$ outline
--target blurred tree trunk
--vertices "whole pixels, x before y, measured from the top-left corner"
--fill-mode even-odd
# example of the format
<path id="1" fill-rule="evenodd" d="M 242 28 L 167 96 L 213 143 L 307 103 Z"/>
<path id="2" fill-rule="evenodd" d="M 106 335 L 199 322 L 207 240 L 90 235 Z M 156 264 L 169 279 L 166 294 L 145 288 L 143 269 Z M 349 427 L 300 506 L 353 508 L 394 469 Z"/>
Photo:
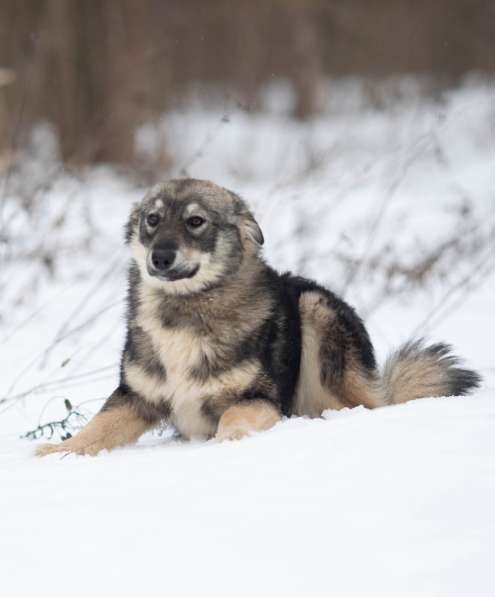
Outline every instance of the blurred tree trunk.
<path id="1" fill-rule="evenodd" d="M 41 41 L 39 49 L 41 63 L 37 67 L 50 75 L 51 99 L 50 111 L 52 120 L 59 123 L 58 129 L 62 155 L 67 160 L 84 158 L 81 154 L 81 145 L 86 136 L 89 115 L 86 96 L 83 92 L 84 86 L 83 73 L 81 67 L 82 53 L 80 29 L 77 17 L 78 13 L 77 0 L 48 0 L 41 24 Z M 47 89 L 40 97 L 49 97 Z"/>
<path id="2" fill-rule="evenodd" d="M 12 69 L 0 68 L 0 176 L 7 168 L 12 158 L 11 136 L 12 132 L 10 124 L 7 94 L 7 88 L 15 82 L 15 74 Z"/>
<path id="3" fill-rule="evenodd" d="M 236 76 L 243 106 L 250 111 L 256 110 L 259 106 L 259 91 L 264 69 L 263 60 L 263 38 L 261 31 L 263 25 L 261 12 L 263 8 L 263 3 L 256 0 L 243 0 L 238 6 L 237 21 L 234 26 L 238 32 L 237 59 L 238 65 Z"/>
<path id="4" fill-rule="evenodd" d="M 153 92 L 152 87 L 152 75 L 148 72 L 147 47 L 149 41 L 145 33 L 149 28 L 148 2 L 112 2 L 108 0 L 102 3 L 105 28 L 106 50 L 106 67 L 103 79 L 104 95 L 102 105 L 101 129 L 100 142 L 95 153 L 95 160 L 100 161 L 110 161 L 122 163 L 132 163 L 135 158 L 134 147 L 134 131 L 150 117 L 149 109 Z"/>
<path id="5" fill-rule="evenodd" d="M 292 46 L 290 53 L 292 60 L 291 65 L 292 81 L 296 96 L 296 104 L 294 108 L 294 116 L 299 119 L 305 119 L 320 112 L 322 107 L 322 88 L 323 74 L 318 34 L 315 21 L 314 14 L 311 10 L 313 3 L 292 2 L 288 4 L 289 38 Z"/>

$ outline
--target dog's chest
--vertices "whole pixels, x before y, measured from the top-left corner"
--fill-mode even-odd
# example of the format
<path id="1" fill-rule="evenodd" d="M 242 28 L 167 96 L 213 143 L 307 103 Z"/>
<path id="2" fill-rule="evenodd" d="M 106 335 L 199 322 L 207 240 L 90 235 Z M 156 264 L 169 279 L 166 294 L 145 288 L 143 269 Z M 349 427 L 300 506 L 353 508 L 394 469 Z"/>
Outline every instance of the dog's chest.
<path id="1" fill-rule="evenodd" d="M 234 401 L 255 379 L 259 371 L 259 363 L 253 361 L 245 362 L 239 365 L 232 362 L 232 366 L 215 375 L 204 374 L 206 365 L 215 363 L 220 349 L 214 338 L 199 334 L 190 328 L 171 328 L 156 325 L 146 330 L 152 342 L 155 354 L 162 366 L 165 374 L 159 377 L 150 375 L 146 378 L 146 383 L 139 389 L 135 384 L 135 389 L 149 401 L 158 404 L 167 401 L 171 410 L 170 420 L 184 436 L 205 438 L 215 434 L 217 421 L 204 411 L 203 406 L 206 401 L 227 406 L 230 400 Z M 135 383 L 140 383 L 138 378 Z"/>
<path id="2" fill-rule="evenodd" d="M 156 395 L 151 398 L 157 401 L 167 400 L 171 407 L 171 419 L 182 434 L 188 437 L 199 436 L 208 436 L 214 433 L 213 424 L 202 412 L 203 403 L 213 393 L 221 390 L 215 380 L 209 378 L 205 380 L 199 379 L 194 373 L 205 361 L 214 358 L 214 343 L 208 338 L 198 336 L 192 330 L 184 329 L 162 328 L 153 330 L 151 337 L 156 353 L 165 371 L 165 376 Z"/>
<path id="3" fill-rule="evenodd" d="M 210 327 L 206 329 L 200 317 L 190 316 L 190 325 L 174 321 L 174 325 L 163 325 L 163 303 L 160 297 L 142 287 L 135 324 L 141 328 L 150 342 L 150 357 L 161 364 L 161 371 L 142 361 L 128 363 L 126 367 L 126 378 L 130 386 L 148 401 L 157 404 L 167 403 L 171 410 L 170 419 L 185 437 L 207 437 L 215 434 L 217 421 L 211 415 L 213 402 L 217 414 L 222 411 L 215 407 L 222 404 L 224 408 L 253 383 L 260 371 L 260 363 L 256 360 L 238 363 L 233 359 L 230 368 L 228 354 L 235 354 L 228 349 L 235 345 L 235 336 L 231 334 L 230 343 L 226 343 L 228 334 L 223 333 L 225 326 L 209 320 Z M 208 414 L 202 407 L 208 401 Z M 209 331 L 216 325 L 217 335 Z M 217 367 L 219 361 L 223 362 L 221 370 Z"/>

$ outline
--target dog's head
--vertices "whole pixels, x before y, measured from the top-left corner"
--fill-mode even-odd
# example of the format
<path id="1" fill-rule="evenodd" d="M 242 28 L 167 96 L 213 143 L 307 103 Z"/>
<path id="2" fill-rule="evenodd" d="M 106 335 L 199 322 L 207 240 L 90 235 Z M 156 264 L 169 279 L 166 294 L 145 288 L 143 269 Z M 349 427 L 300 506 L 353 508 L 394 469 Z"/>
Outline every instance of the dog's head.
<path id="1" fill-rule="evenodd" d="M 185 178 L 170 181 L 153 187 L 132 211 L 127 227 L 126 239 L 130 246 L 144 282 L 173 294 L 190 294 L 217 285 L 237 271 L 246 255 L 257 257 L 259 247 L 264 243 L 261 230 L 243 200 L 235 194 L 208 181 Z"/>

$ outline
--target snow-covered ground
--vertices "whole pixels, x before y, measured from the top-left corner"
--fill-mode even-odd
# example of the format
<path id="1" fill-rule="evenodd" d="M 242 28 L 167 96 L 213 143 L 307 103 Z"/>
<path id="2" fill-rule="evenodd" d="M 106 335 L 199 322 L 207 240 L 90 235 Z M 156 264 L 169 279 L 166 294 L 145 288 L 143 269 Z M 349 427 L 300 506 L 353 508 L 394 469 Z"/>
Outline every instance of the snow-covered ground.
<path id="1" fill-rule="evenodd" d="M 119 354 L 123 339 L 126 253 L 121 232 L 131 204 L 144 192 L 104 167 L 76 175 L 60 170 L 49 133 L 40 129 L 20 170 L 0 179 L 0 521 L 1 592 L 9 595 L 130 595 L 141 594 L 210 595 L 361 595 L 490 596 L 495 594 L 495 351 L 495 85 L 476 80 L 432 103 L 416 96 L 391 102 L 384 110 L 371 109 L 360 95 L 358 82 L 341 82 L 325 115 L 308 123 L 295 123 L 270 106 L 281 106 L 280 88 L 269 91 L 264 115 L 247 115 L 227 106 L 222 110 L 187 109 L 165 116 L 161 126 L 142 130 L 138 139 L 143 151 L 158 150 L 161 130 L 166 132 L 168 152 L 175 157 L 176 169 L 229 186 L 251 201 L 266 236 L 266 258 L 275 266 L 311 276 L 343 294 L 365 317 L 380 360 L 399 343 L 417 334 L 449 342 L 485 377 L 484 387 L 473 397 L 428 400 L 374 411 L 359 409 L 326 414 L 324 420 L 287 420 L 271 431 L 237 443 L 182 444 L 165 433 L 145 436 L 137 446 L 96 457 L 33 458 L 34 443 L 19 436 L 66 415 L 65 398 L 89 417 L 116 385 Z"/>
<path id="2" fill-rule="evenodd" d="M 42 461 L 33 460 L 30 445 L 3 440 L 0 467 L 2 478 L 2 584 L 7 595 L 72 595 L 80 597 L 107 595 L 201 595 L 250 596 L 350 595 L 492 596 L 494 591 L 493 560 L 495 549 L 495 462 L 494 455 L 495 395 L 469 399 L 431 400 L 372 412 L 361 409 L 334 414 L 327 420 L 291 420 L 264 434 L 231 444 L 183 444 L 149 439 L 138 446 L 93 458 L 52 458 Z"/>

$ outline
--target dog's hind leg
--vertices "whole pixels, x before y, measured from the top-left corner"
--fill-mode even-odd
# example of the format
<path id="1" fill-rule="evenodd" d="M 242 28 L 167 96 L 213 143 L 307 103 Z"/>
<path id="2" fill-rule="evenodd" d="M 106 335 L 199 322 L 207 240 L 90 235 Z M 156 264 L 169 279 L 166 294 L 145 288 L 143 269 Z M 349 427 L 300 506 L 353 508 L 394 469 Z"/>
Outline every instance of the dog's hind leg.
<path id="1" fill-rule="evenodd" d="M 264 431 L 269 429 L 275 425 L 281 418 L 280 412 L 271 402 L 261 399 L 255 399 L 251 400 L 245 400 L 229 407 L 221 416 L 219 421 L 215 438 L 219 441 L 240 439 L 254 432 Z"/>
<path id="2" fill-rule="evenodd" d="M 322 290 L 310 290 L 302 293 L 299 301 L 302 335 L 302 348 L 300 372 L 296 394 L 294 413 L 301 416 L 318 417 L 325 409 L 338 409 L 360 405 L 373 408 L 384 404 L 383 395 L 378 382 L 371 345 L 363 324 L 353 310 L 335 297 L 329 296 Z"/>
<path id="3" fill-rule="evenodd" d="M 102 450 L 111 450 L 118 447 L 133 443 L 148 429 L 153 426 L 154 422 L 141 414 L 133 402 L 121 394 L 119 389 L 115 391 L 98 414 L 76 435 L 58 444 L 44 444 L 39 446 L 36 451 L 37 456 L 44 456 L 48 454 L 60 452 L 90 455 L 95 455 Z"/>

